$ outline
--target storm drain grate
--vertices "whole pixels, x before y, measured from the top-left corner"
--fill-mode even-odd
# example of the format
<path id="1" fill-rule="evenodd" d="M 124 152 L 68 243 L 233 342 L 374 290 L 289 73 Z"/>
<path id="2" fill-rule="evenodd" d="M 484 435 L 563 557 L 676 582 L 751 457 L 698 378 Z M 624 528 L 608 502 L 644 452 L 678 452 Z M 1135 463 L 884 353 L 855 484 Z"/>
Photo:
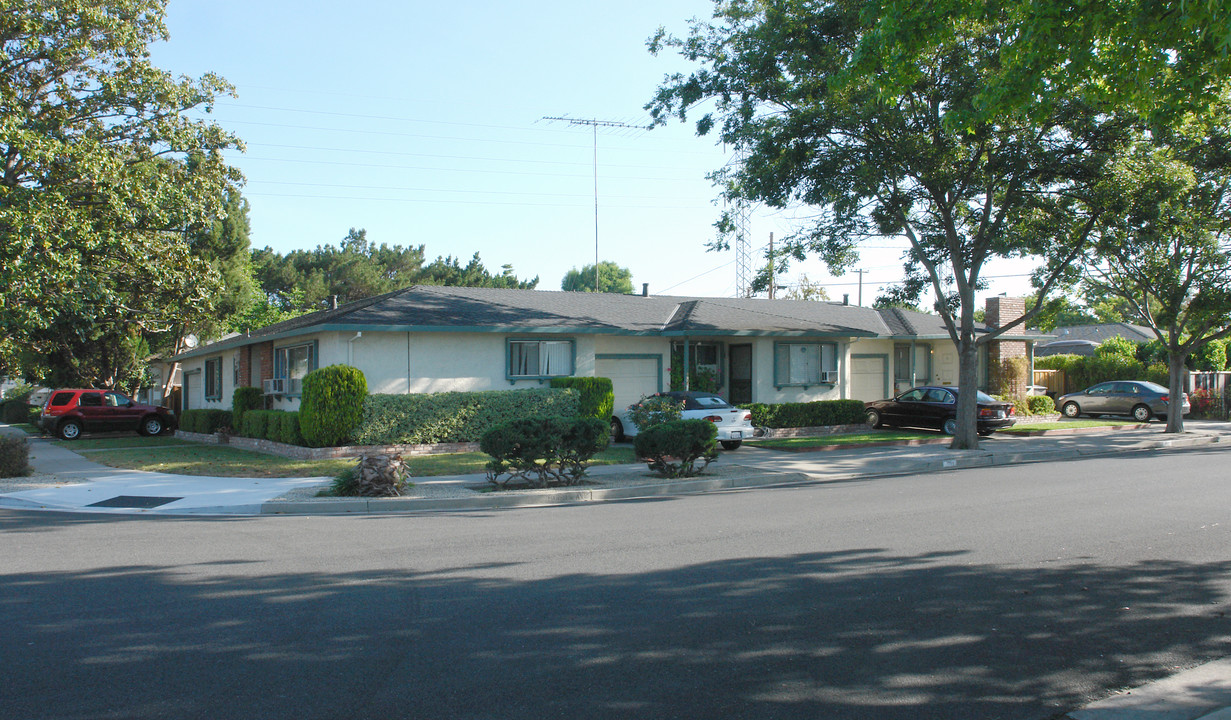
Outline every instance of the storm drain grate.
<path id="1" fill-rule="evenodd" d="M 125 496 L 118 496 L 113 498 L 88 505 L 87 507 L 132 508 L 155 508 L 184 498 L 181 497 L 126 496 Z"/>

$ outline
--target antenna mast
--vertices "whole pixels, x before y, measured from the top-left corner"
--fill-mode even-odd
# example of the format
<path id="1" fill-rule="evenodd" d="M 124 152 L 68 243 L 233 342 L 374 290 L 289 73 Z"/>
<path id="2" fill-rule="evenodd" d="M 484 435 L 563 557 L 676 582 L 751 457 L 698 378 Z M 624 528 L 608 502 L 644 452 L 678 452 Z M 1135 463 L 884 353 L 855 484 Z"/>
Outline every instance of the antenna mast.
<path id="1" fill-rule="evenodd" d="M 542 120 L 567 122 L 571 125 L 591 126 L 593 133 L 594 220 L 595 224 L 595 281 L 594 292 L 599 292 L 599 227 L 598 210 L 599 206 L 598 197 L 597 128 L 604 127 L 642 129 L 649 129 L 644 127 L 615 121 L 592 119 L 578 119 L 566 117 L 552 117 L 544 116 Z"/>

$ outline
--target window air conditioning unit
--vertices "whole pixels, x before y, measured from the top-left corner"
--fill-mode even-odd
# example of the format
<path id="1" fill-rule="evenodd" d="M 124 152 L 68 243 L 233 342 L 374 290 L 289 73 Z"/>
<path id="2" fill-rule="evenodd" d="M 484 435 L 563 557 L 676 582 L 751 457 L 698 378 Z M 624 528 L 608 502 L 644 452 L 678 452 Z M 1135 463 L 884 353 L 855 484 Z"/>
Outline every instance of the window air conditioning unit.
<path id="1" fill-rule="evenodd" d="M 828 383 L 838 383 L 838 371 L 821 371 L 821 382 Z"/>
<path id="2" fill-rule="evenodd" d="M 264 380 L 264 394 L 268 395 L 281 394 L 286 394 L 286 379 L 282 378 Z"/>

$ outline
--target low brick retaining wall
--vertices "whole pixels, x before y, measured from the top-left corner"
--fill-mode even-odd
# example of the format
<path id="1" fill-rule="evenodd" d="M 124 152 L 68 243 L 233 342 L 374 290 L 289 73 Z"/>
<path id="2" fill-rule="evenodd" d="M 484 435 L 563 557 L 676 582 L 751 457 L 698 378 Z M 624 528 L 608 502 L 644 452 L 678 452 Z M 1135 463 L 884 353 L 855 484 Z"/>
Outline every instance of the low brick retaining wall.
<path id="1" fill-rule="evenodd" d="M 476 442 L 428 444 L 416 444 L 381 446 L 351 446 L 316 448 L 310 448 L 285 444 L 263 439 L 257 439 L 234 436 L 221 436 L 217 434 L 203 434 L 176 430 L 176 437 L 198 442 L 213 444 L 227 444 L 237 448 L 297 459 L 309 460 L 343 458 L 377 454 L 420 455 L 472 452 L 477 452 L 480 445 Z"/>
<path id="2" fill-rule="evenodd" d="M 812 437 L 821 437 L 829 435 L 846 434 L 865 432 L 870 428 L 864 423 L 849 424 L 826 426 L 820 426 L 789 428 L 766 428 L 766 433 L 763 438 L 789 438 Z"/>

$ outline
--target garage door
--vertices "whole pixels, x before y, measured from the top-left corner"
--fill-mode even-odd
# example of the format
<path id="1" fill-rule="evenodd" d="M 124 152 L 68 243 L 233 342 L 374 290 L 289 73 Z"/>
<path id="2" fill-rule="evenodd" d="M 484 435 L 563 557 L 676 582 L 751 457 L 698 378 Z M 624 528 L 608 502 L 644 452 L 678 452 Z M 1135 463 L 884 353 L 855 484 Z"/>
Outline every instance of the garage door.
<path id="1" fill-rule="evenodd" d="M 619 410 L 638 401 L 643 396 L 659 392 L 661 379 L 659 374 L 660 360 L 656 357 L 649 358 L 597 358 L 595 364 L 595 376 L 610 378 L 613 383 L 615 408 Z"/>
<path id="2" fill-rule="evenodd" d="M 887 358 L 882 356 L 875 357 L 852 358 L 851 367 L 851 398 L 856 400 L 869 401 L 882 399 L 886 397 Z"/>

